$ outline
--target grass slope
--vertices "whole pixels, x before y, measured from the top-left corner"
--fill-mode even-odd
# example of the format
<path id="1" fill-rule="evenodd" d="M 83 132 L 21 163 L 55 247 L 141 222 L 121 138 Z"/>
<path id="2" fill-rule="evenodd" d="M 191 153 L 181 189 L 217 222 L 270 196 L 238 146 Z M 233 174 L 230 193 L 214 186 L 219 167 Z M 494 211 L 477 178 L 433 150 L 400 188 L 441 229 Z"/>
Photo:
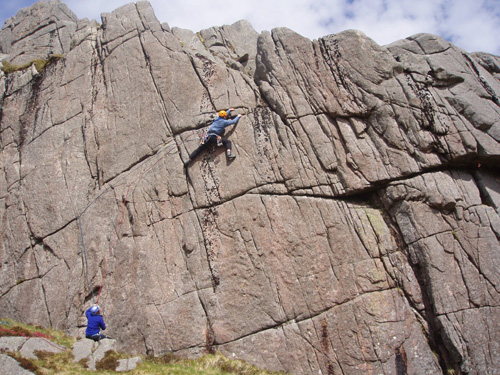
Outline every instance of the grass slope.
<path id="1" fill-rule="evenodd" d="M 115 370 L 118 359 L 134 357 L 125 353 L 107 352 L 105 357 L 96 364 L 97 370 L 93 372 L 89 372 L 84 361 L 73 363 L 73 357 L 71 349 L 76 340 L 58 331 L 37 326 L 28 325 L 15 322 L 9 319 L 0 319 L 0 336 L 42 337 L 68 349 L 62 353 L 34 352 L 38 357 L 37 361 L 24 358 L 18 353 L 6 353 L 18 361 L 26 369 L 38 375 L 62 375 L 117 374 Z M 160 374 L 183 375 L 220 375 L 227 374 L 250 375 L 277 375 L 282 373 L 266 371 L 239 360 L 231 360 L 219 353 L 207 354 L 196 359 L 186 359 L 170 354 L 160 357 L 142 357 L 142 363 L 134 370 L 126 372 L 131 375 L 147 375 Z"/>

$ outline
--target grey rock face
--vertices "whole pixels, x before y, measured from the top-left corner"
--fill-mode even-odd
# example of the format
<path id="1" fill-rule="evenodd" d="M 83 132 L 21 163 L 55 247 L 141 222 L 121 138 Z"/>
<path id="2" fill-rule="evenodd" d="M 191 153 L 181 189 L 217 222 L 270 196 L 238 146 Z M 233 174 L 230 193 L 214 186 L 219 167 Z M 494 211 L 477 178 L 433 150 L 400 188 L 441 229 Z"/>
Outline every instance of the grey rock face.
<path id="1" fill-rule="evenodd" d="M 29 338 L 22 346 L 19 350 L 20 353 L 23 357 L 31 359 L 37 359 L 37 355 L 36 355 L 35 351 L 41 351 L 53 353 L 61 353 L 65 349 L 49 341 L 41 338 Z"/>
<path id="2" fill-rule="evenodd" d="M 2 373 L 12 375 L 31 375 L 34 373 L 32 372 L 27 370 L 20 366 L 19 364 L 16 360 L 9 356 L 2 354 L 0 354 L 0 368 L 2 369 Z"/>
<path id="3" fill-rule="evenodd" d="M 39 74 L 26 70 L 0 76 L 1 165 L 0 188 L 1 237 L 0 315 L 78 333 L 78 322 L 94 298 L 103 307 L 105 321 L 120 350 L 158 355 L 170 352 L 191 356 L 215 349 L 265 368 L 300 374 L 386 374 L 499 373 L 500 227 L 499 209 L 500 113 L 500 57 L 480 53 L 470 54 L 433 35 L 419 34 L 383 47 L 356 31 L 347 31 L 312 41 L 284 28 L 258 34 L 245 22 L 193 32 L 158 23 L 148 2 L 133 3 L 102 15 L 102 24 L 78 19 L 59 1 L 42 2 L 10 19 L 0 31 L 0 52 L 13 62 L 45 45 L 40 58 L 57 51 L 65 56 Z M 219 109 L 233 108 L 244 117 L 226 133 L 238 158 L 229 163 L 219 147 L 202 154 L 185 172 L 182 165 Z M 30 23 L 54 19 L 60 48 L 25 31 Z"/>
<path id="4" fill-rule="evenodd" d="M 59 0 L 50 0 L 46 1 L 41 1 L 28 8 L 21 9 L 16 16 L 7 20 L 0 31 L 0 53 L 9 55 L 9 61 L 18 64 L 22 64 L 30 61 L 34 59 L 44 59 L 53 54 L 63 54 L 69 52 L 72 46 L 72 36 L 78 27 L 78 18 L 68 7 Z"/>
<path id="5" fill-rule="evenodd" d="M 73 345 L 72 353 L 74 362 L 79 362 L 82 360 L 86 360 L 86 364 L 88 368 L 92 370 L 96 370 L 96 364 L 102 359 L 103 359 L 108 351 L 116 351 L 116 341 L 111 339 L 104 339 L 97 342 L 85 338 L 78 341 Z M 124 365 L 120 364 L 120 370 L 121 372 Z"/>
<path id="6" fill-rule="evenodd" d="M 82 359 L 89 358 L 92 356 L 93 351 L 97 346 L 97 342 L 96 344 L 93 340 L 87 339 L 83 339 L 78 341 L 73 345 L 72 352 L 73 356 L 73 360 L 75 363 L 81 361 Z"/>
<path id="7" fill-rule="evenodd" d="M 3 351 L 9 351 L 13 352 L 18 351 L 27 340 L 27 338 L 14 336 L 8 337 L 10 336 L 5 336 L 0 338 L 0 350 Z"/>
<path id="8" fill-rule="evenodd" d="M 118 360 L 119 364 L 117 368 L 116 369 L 117 372 L 121 372 L 130 371 L 136 368 L 138 364 L 142 363 L 142 359 L 139 357 L 132 357 L 134 358 L 124 359 Z"/>

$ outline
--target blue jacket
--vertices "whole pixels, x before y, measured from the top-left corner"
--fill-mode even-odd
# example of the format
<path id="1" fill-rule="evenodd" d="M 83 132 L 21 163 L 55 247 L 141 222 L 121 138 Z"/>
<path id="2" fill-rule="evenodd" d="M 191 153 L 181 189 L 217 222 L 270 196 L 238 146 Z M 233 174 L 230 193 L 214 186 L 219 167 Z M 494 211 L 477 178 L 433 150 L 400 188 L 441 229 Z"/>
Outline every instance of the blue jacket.
<path id="1" fill-rule="evenodd" d="M 238 122 L 240 117 L 237 117 L 231 120 L 227 120 L 223 118 L 219 117 L 217 117 L 213 122 L 209 128 L 207 133 L 211 134 L 216 133 L 214 134 L 220 135 L 223 133 L 225 128 Z M 230 112 L 231 111 L 227 111 L 228 116 Z"/>
<path id="2" fill-rule="evenodd" d="M 105 324 L 102 316 L 98 314 L 93 314 L 90 312 L 90 308 L 85 312 L 88 322 L 87 324 L 86 335 L 91 336 L 100 333 L 100 329 L 104 330 L 106 329 L 106 325 Z"/>

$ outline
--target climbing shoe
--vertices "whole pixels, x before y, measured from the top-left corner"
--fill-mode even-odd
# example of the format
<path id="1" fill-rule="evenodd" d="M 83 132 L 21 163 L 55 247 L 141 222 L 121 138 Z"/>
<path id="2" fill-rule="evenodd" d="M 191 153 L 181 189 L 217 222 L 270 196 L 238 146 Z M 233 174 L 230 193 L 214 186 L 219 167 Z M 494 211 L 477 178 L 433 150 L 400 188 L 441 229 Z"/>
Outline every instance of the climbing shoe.
<path id="1" fill-rule="evenodd" d="M 231 153 L 227 153 L 227 157 L 231 160 L 237 157 L 235 156 L 237 155 L 235 155 Z"/>

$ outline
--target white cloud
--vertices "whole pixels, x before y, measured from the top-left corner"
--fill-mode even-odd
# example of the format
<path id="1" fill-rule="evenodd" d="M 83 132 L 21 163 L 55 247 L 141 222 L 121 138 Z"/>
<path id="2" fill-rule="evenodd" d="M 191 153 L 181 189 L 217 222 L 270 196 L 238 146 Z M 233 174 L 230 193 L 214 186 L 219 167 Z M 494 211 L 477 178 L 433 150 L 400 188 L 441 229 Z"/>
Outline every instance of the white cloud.
<path id="1" fill-rule="evenodd" d="M 436 33 L 435 22 L 435 15 L 439 13 L 439 8 L 434 1 L 430 1 L 422 0 L 418 2 L 402 1 L 377 1 L 359 0 L 353 2 L 348 9 L 349 18 L 341 20 L 341 27 L 347 29 L 357 29 L 361 30 L 380 44 L 387 44 L 395 41 L 421 32 Z M 415 3 L 420 4 L 415 7 Z"/>
<path id="2" fill-rule="evenodd" d="M 236 0 L 149 0 L 160 22 L 166 22 L 170 25 L 197 31 L 214 26 L 230 24 L 242 19 L 249 20 L 257 31 L 270 30 L 276 27 L 287 27 L 302 35 L 312 39 L 349 29 L 358 29 L 382 45 L 422 32 L 439 35 L 470 52 L 483 51 L 500 55 L 500 39 L 498 35 L 500 28 L 500 0 L 307 0 L 251 0 L 244 2 Z M 100 13 L 110 12 L 123 5 L 132 2 L 129 0 L 63 0 L 79 17 L 100 20 Z M 35 1 L 26 0 L 17 2 L 19 8 L 29 5 Z M 8 10 L 0 10 L 0 15 L 3 21 L 14 13 L 5 15 Z"/>
<path id="3" fill-rule="evenodd" d="M 439 24 L 436 33 L 450 38 L 452 42 L 468 51 L 486 51 L 500 55 L 500 40 L 497 35 L 500 30 L 500 3 L 497 1 L 488 1 L 480 0 L 476 1 L 460 0 L 455 0 L 452 5 L 446 8 L 446 16 L 439 20 Z M 497 7 L 493 9 L 489 3 L 492 3 Z"/>

